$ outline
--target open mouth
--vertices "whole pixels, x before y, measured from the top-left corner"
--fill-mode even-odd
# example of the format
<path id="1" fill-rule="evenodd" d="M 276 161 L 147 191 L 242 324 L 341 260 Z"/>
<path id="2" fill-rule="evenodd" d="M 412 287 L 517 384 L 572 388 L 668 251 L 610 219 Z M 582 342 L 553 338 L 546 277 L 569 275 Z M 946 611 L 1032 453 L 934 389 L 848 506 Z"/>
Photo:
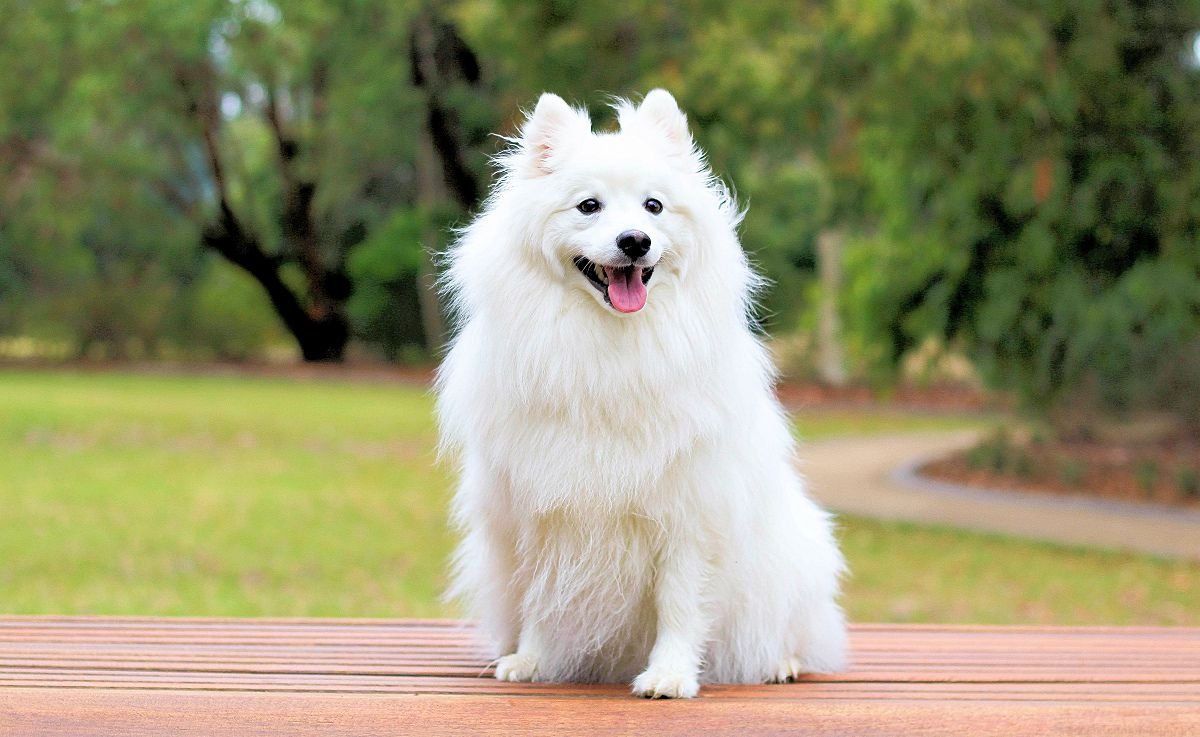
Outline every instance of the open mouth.
<path id="1" fill-rule="evenodd" d="M 623 266 L 610 266 L 597 264 L 581 256 L 572 259 L 576 267 L 604 297 L 607 304 L 624 313 L 637 312 L 645 306 L 647 295 L 646 287 L 654 273 L 654 267 L 643 268 L 632 264 Z"/>

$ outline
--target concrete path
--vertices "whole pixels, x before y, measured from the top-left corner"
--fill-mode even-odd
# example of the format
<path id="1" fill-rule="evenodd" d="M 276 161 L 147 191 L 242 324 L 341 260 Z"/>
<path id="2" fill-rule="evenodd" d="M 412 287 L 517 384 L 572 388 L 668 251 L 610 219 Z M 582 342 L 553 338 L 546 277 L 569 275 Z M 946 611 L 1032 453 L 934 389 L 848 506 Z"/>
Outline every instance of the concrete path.
<path id="1" fill-rule="evenodd" d="M 979 436 L 975 431 L 960 431 L 830 439 L 802 444 L 801 465 L 813 496 L 835 512 L 886 520 L 902 520 L 1005 534 L 1066 544 L 1135 551 L 1164 556 L 1200 560 L 1200 514 L 1148 506 L 1078 497 L 1059 497 L 1028 493 L 983 490 L 930 481 L 917 477 L 912 471 L 923 461 L 971 446 Z"/>

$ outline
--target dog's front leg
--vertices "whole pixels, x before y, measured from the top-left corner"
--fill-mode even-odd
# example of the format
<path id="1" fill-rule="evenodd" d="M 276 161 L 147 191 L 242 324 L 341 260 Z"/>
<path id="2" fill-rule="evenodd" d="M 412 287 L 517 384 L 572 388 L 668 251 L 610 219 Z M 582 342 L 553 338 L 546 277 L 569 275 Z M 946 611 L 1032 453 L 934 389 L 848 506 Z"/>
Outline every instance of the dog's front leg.
<path id="1" fill-rule="evenodd" d="M 708 564 L 698 545 L 692 542 L 671 541 L 659 555 L 656 575 L 654 597 L 656 608 L 657 633 L 647 669 L 633 681 L 633 694 L 650 698 L 691 698 L 697 695 L 699 688 L 699 674 L 704 647 L 710 626 L 708 608 L 704 602 L 704 589 L 708 577 Z"/>
<path id="2" fill-rule="evenodd" d="M 515 652 L 500 658 L 496 663 L 495 677 L 500 680 L 518 682 L 537 681 L 543 652 L 541 627 L 539 623 L 528 618 L 521 627 L 518 646 Z"/>

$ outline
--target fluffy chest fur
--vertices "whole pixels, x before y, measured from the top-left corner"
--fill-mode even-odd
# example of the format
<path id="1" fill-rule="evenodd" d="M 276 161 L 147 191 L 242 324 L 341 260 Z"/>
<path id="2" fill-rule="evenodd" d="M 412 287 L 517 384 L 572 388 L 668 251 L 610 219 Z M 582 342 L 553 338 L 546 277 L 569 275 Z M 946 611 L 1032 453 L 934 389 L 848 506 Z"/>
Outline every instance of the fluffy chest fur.
<path id="1" fill-rule="evenodd" d="M 566 292 L 550 308 L 525 314 L 479 315 L 470 320 L 443 368 L 439 389 L 444 432 L 512 481 L 515 501 L 531 511 L 546 512 L 557 508 L 615 510 L 630 508 L 633 500 L 660 487 L 664 472 L 682 457 L 739 430 L 739 423 L 756 403 L 753 393 L 766 391 L 762 352 L 743 324 L 733 319 L 704 323 L 685 301 L 665 289 L 637 322 L 605 321 L 595 305 Z M 515 338 L 503 325 L 522 325 L 521 335 Z"/>

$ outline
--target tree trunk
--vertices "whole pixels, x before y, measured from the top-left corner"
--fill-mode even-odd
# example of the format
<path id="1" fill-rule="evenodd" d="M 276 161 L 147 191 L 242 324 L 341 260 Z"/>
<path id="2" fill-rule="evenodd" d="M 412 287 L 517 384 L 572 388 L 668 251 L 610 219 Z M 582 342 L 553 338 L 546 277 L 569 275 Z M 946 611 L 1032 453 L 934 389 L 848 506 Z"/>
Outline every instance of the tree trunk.
<path id="1" fill-rule="evenodd" d="M 416 166 L 418 204 L 427 215 L 435 213 L 453 198 L 465 211 L 475 206 L 480 196 L 480 184 L 465 160 L 466 145 L 447 98 L 452 86 L 459 84 L 477 86 L 481 80 L 477 59 L 453 26 L 440 17 L 437 2 L 431 2 L 414 18 L 410 40 L 410 56 L 413 85 L 424 92 L 427 114 L 417 147 Z M 434 254 L 440 245 L 443 235 L 430 223 L 422 234 L 423 256 L 417 280 L 419 302 L 427 349 L 436 355 L 445 346 L 446 330 L 438 291 Z"/>
<path id="2" fill-rule="evenodd" d="M 340 262 L 330 267 L 322 257 L 321 243 L 312 208 L 317 184 L 297 174 L 294 164 L 301 151 L 301 142 L 289 133 L 281 115 L 274 89 L 270 89 L 265 114 L 277 147 L 282 201 L 281 228 L 285 243 L 306 277 L 304 301 L 283 280 L 279 271 L 285 257 L 264 252 L 258 238 L 235 214 L 218 139 L 220 120 L 215 81 L 216 73 L 210 64 L 184 65 L 176 67 L 176 80 L 189 103 L 188 112 L 197 121 L 218 202 L 218 213 L 202 230 L 201 242 L 258 280 L 288 331 L 294 336 L 305 361 L 342 361 L 350 333 L 345 306 L 353 287 Z M 322 102 L 323 82 L 319 73 L 314 81 L 314 95 Z"/>
<path id="3" fill-rule="evenodd" d="M 349 337 L 349 321 L 345 311 L 352 285 L 341 263 L 331 266 L 323 254 L 322 243 L 313 208 L 317 184 L 299 173 L 295 165 L 303 148 L 300 141 L 285 126 L 274 88 L 268 90 L 267 120 L 275 137 L 278 153 L 278 166 L 282 183 L 283 209 L 280 222 L 284 243 L 294 255 L 305 276 L 307 303 L 303 318 L 287 326 L 299 343 L 304 361 L 342 361 Z M 323 74 L 317 74 L 312 83 L 317 108 L 323 107 Z M 278 281 L 277 267 L 273 276 Z"/>
<path id="4" fill-rule="evenodd" d="M 821 285 L 819 309 L 818 342 L 818 370 L 821 380 L 836 387 L 846 384 L 847 376 L 841 340 L 841 324 L 839 308 L 842 278 L 841 254 L 845 241 L 845 233 L 839 230 L 826 229 L 819 232 L 817 240 L 819 277 Z"/>
<path id="5" fill-rule="evenodd" d="M 203 231 L 202 242 L 251 275 L 263 288 L 276 312 L 301 349 L 302 358 L 307 361 L 339 361 L 343 359 L 349 336 L 348 322 L 340 311 L 333 311 L 322 314 L 313 314 L 303 306 L 297 296 L 281 277 L 279 269 L 281 262 L 279 258 L 266 255 L 251 235 L 244 230 L 230 209 L 222 203 L 221 215 Z"/>

